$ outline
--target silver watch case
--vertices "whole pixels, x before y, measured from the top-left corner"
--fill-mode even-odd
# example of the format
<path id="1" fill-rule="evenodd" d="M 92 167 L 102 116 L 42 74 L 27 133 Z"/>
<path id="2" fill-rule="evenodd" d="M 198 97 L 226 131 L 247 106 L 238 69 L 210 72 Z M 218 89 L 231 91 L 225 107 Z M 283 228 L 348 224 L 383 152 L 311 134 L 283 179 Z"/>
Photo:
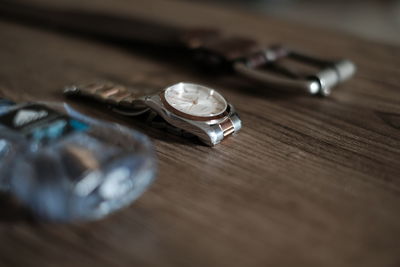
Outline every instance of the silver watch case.
<path id="1" fill-rule="evenodd" d="M 191 119 L 185 118 L 168 109 L 163 102 L 159 94 L 144 97 L 145 104 L 157 113 L 165 120 L 172 125 L 190 133 L 198 137 L 201 141 L 210 146 L 213 146 L 221 142 L 227 135 L 236 134 L 241 128 L 241 121 L 233 106 L 229 103 L 226 111 L 227 115 L 221 118 L 207 121 Z M 225 132 L 222 125 L 227 122 L 231 123 L 233 131 Z"/>

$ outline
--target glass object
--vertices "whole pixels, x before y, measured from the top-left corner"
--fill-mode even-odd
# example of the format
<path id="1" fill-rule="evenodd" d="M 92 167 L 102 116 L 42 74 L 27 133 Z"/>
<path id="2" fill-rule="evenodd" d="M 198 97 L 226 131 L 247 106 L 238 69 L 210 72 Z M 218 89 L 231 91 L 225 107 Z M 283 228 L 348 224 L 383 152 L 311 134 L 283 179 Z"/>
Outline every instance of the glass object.
<path id="1" fill-rule="evenodd" d="M 46 103 L 46 104 L 27 104 L 4 107 L 0 108 L 0 179 L 3 189 L 13 193 L 21 202 L 29 207 L 35 214 L 41 218 L 54 221 L 81 221 L 98 219 L 129 204 L 143 193 L 154 180 L 156 169 L 156 162 L 152 146 L 148 138 L 142 134 L 119 125 L 92 119 L 77 112 L 65 104 Z"/>

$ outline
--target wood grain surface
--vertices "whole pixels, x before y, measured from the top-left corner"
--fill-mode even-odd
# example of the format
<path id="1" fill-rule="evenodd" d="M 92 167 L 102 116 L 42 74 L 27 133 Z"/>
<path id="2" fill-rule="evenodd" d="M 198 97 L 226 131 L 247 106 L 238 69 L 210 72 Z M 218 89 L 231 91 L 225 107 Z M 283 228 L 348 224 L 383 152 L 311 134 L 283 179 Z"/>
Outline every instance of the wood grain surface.
<path id="1" fill-rule="evenodd" d="M 183 1 L 150 0 L 130 1 L 126 0 L 60 1 L 41 0 L 42 3 L 152 18 L 178 25 L 201 25 L 218 27 L 229 33 L 253 37 L 264 43 L 284 43 L 313 54 L 328 57 L 346 57 L 355 61 L 359 68 L 355 78 L 334 91 L 331 97 L 325 99 L 293 94 L 230 77 L 214 77 L 201 74 L 191 65 L 170 57 L 161 59 L 126 47 L 92 41 L 0 20 L 0 94 L 17 101 L 46 100 L 65 101 L 60 92 L 64 85 L 81 79 L 100 78 L 112 79 L 127 84 L 139 81 L 160 86 L 181 81 L 191 81 L 217 88 L 235 105 L 243 121 L 243 129 L 238 135 L 213 148 L 149 127 L 139 120 L 112 116 L 103 110 L 87 107 L 85 111 L 98 118 L 115 121 L 147 133 L 153 139 L 159 162 L 158 178 L 150 190 L 131 206 L 101 221 L 85 224 L 63 225 L 41 223 L 31 220 L 24 209 L 8 196 L 0 197 L 0 266 L 7 266 L 220 266 L 377 266 L 400 266 L 400 48 L 366 41 L 338 33 L 289 23 L 235 10 Z"/>

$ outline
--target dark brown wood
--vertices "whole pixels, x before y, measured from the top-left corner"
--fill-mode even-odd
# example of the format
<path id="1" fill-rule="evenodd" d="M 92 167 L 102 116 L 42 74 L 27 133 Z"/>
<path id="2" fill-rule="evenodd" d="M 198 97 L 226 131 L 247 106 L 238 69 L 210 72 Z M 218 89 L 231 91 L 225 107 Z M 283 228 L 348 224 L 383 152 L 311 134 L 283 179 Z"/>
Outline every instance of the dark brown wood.
<path id="1" fill-rule="evenodd" d="M 64 100 L 60 93 L 64 85 L 81 79 L 106 78 L 129 84 L 138 81 L 148 84 L 165 85 L 180 81 L 191 81 L 218 88 L 236 107 L 242 116 L 244 127 L 241 133 L 213 149 L 147 126 L 138 120 L 110 116 L 105 112 L 91 108 L 84 109 L 94 116 L 124 124 L 148 133 L 154 141 L 159 161 L 158 181 L 136 203 L 104 220 L 87 224 L 59 225 L 32 222 L 23 209 L 7 196 L 0 198 L 0 266 L 291 266 L 400 266 L 400 48 L 366 41 L 350 36 L 315 28 L 302 26 L 239 11 L 186 2 L 151 0 L 142 1 L 70 0 L 57 1 L 57 5 L 135 15 L 185 26 L 216 26 L 230 33 L 254 37 L 265 43 L 285 43 L 316 55 L 351 58 L 360 67 L 356 77 L 333 92 L 332 96 L 325 99 L 291 94 L 238 79 L 200 75 L 191 65 L 179 64 L 173 60 L 161 60 L 134 50 L 0 21 L 0 93 L 17 101 L 44 100 Z M 48 0 L 41 3 L 56 4 Z"/>

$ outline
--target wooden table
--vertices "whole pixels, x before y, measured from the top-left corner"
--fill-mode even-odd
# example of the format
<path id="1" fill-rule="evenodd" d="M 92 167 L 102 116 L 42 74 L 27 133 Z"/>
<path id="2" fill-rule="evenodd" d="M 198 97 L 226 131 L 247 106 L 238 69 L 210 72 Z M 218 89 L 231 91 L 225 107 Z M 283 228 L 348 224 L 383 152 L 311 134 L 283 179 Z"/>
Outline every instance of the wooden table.
<path id="1" fill-rule="evenodd" d="M 190 65 L 182 65 L 148 56 L 134 50 L 6 22 L 0 20 L 0 93 L 17 101 L 40 100 L 65 100 L 60 93 L 62 86 L 80 79 L 99 78 L 113 79 L 128 84 L 140 80 L 156 83 L 191 81 L 217 88 L 236 106 L 241 115 L 244 126 L 240 134 L 213 149 L 153 128 L 137 120 L 120 118 L 92 108 L 86 109 L 94 116 L 119 122 L 149 134 L 154 142 L 159 162 L 159 174 L 155 184 L 136 203 L 104 220 L 87 224 L 61 225 L 33 222 L 27 218 L 25 211 L 6 196 L 1 196 L 0 233 L 0 265 L 5 266 L 229 266 L 378 266 L 400 266 L 400 48 L 361 40 L 350 36 L 295 24 L 238 11 L 188 2 L 154 0 L 128 1 L 91 0 L 58 0 L 57 5 L 153 18 L 179 25 L 203 25 L 216 26 L 229 33 L 257 37 L 260 42 L 271 43 L 282 42 L 317 55 L 352 58 L 360 68 L 354 79 L 334 91 L 331 97 L 325 99 L 291 94 L 237 79 L 201 75 Z"/>

